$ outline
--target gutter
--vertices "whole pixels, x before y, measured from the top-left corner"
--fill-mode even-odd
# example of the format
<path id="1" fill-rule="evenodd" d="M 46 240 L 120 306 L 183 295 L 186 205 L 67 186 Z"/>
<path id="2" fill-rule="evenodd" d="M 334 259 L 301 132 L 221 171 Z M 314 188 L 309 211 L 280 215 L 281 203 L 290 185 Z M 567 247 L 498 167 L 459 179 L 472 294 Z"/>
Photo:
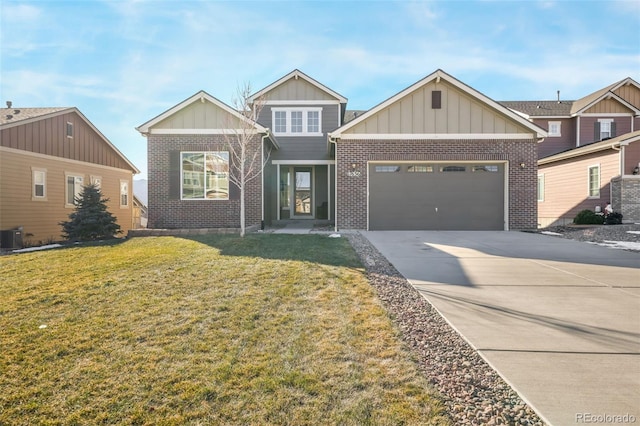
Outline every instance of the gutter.
<path id="1" fill-rule="evenodd" d="M 337 193 L 338 185 L 338 159 L 337 138 L 332 137 L 331 134 L 328 134 L 328 140 L 329 146 L 334 143 L 335 149 L 335 156 L 334 179 L 334 196 L 335 200 L 334 205 L 334 232 L 338 233 L 338 223 L 337 219 L 338 207 L 337 209 L 338 203 L 338 191 Z"/>

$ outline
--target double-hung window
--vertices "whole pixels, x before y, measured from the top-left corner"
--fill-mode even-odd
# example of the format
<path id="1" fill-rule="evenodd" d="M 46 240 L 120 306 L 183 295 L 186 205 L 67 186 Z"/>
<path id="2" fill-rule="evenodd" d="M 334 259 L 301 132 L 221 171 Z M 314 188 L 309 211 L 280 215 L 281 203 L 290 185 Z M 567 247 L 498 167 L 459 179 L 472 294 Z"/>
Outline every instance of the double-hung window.
<path id="1" fill-rule="evenodd" d="M 548 136 L 551 137 L 560 137 L 561 135 L 561 122 L 559 121 L 549 121 L 548 124 Z"/>
<path id="2" fill-rule="evenodd" d="M 272 109 L 273 129 L 275 135 L 288 136 L 322 136 L 322 131 L 321 114 L 322 108 L 317 107 L 283 108 L 277 107 Z"/>
<path id="3" fill-rule="evenodd" d="M 120 180 L 120 207 L 124 207 L 122 208 L 128 207 L 129 203 L 129 182 L 126 180 Z"/>
<path id="4" fill-rule="evenodd" d="M 32 200 L 45 200 L 47 195 L 46 190 L 46 169 L 32 168 L 32 179 L 33 185 L 32 196 Z"/>
<path id="5" fill-rule="evenodd" d="M 615 127 L 615 123 L 613 119 L 599 119 L 596 124 L 596 128 L 595 137 L 596 140 L 602 140 L 615 137 L 616 136 Z"/>
<path id="6" fill-rule="evenodd" d="M 537 201 L 539 202 L 543 202 L 544 200 L 545 184 L 545 178 L 544 174 L 539 174 L 537 180 Z"/>
<path id="7" fill-rule="evenodd" d="M 598 165 L 588 166 L 588 194 L 589 198 L 600 198 L 600 166 Z"/>
<path id="8" fill-rule="evenodd" d="M 229 200 L 229 152 L 225 151 L 210 151 L 206 152 L 181 152 L 181 198 L 184 200 L 203 200 L 208 199 L 225 200 Z"/>
<path id="9" fill-rule="evenodd" d="M 66 173 L 65 176 L 66 181 L 65 184 L 66 191 L 65 194 L 65 205 L 68 207 L 72 207 L 77 204 L 76 200 L 81 194 L 84 181 L 84 177 L 78 174 Z"/>

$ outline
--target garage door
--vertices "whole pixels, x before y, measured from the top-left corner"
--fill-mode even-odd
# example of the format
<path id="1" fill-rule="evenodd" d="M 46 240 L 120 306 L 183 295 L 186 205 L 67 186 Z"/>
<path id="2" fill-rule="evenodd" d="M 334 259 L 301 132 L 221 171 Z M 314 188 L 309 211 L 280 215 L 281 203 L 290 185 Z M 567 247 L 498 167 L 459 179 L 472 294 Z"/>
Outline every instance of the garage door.
<path id="1" fill-rule="evenodd" d="M 369 167 L 369 229 L 374 230 L 504 230 L 504 164 L 432 163 L 371 163 Z"/>

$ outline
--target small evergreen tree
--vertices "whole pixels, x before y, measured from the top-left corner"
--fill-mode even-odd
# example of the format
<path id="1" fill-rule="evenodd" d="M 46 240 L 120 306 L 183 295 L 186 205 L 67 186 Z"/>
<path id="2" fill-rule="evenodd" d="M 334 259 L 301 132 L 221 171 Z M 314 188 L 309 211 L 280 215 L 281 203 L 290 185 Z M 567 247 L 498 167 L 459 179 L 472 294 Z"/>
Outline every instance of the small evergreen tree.
<path id="1" fill-rule="evenodd" d="M 75 211 L 69 215 L 69 221 L 59 222 L 63 229 L 63 236 L 69 240 L 74 241 L 86 241 L 113 238 L 116 234 L 120 233 L 120 226 L 116 223 L 116 219 L 107 209 L 106 203 L 110 200 L 103 197 L 97 185 L 92 184 L 84 186 L 79 196 L 75 199 L 76 203 Z"/>

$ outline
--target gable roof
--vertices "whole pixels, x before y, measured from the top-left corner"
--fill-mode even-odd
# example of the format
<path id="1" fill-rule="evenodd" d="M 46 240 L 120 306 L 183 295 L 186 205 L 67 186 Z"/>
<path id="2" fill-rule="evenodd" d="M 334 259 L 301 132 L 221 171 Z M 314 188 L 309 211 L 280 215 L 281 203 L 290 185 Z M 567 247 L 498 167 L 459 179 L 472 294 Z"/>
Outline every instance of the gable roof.
<path id="1" fill-rule="evenodd" d="M 622 145 L 627 145 L 634 142 L 640 141 L 640 131 L 635 131 L 602 141 L 600 141 L 574 148 L 539 159 L 537 164 L 541 165 L 551 163 L 601 151 L 618 148 Z"/>
<path id="2" fill-rule="evenodd" d="M 66 107 L 53 107 L 51 108 L 0 108 L 0 125 L 4 127 L 5 124 L 11 124 L 15 123 L 22 124 L 21 121 L 38 118 L 58 112 L 67 110 L 71 111 L 74 108 Z"/>
<path id="3" fill-rule="evenodd" d="M 639 88 L 640 86 L 636 81 L 629 77 L 626 78 L 594 92 L 574 102 L 571 109 L 571 114 L 575 115 L 583 112 L 595 104 L 607 98 L 612 98 L 617 100 L 626 106 L 635 111 L 636 114 L 640 114 L 640 110 L 626 101 L 613 92 L 626 84 L 632 84 Z"/>
<path id="4" fill-rule="evenodd" d="M 485 104 L 519 124 L 535 133 L 539 139 L 547 135 L 546 131 L 515 112 L 502 105 L 453 77 L 439 68 L 436 71 L 417 82 L 350 121 L 333 131 L 329 133 L 329 138 L 334 139 L 340 138 L 343 133 L 354 127 L 413 92 L 433 81 L 439 82 L 441 78 L 463 92 Z"/>
<path id="5" fill-rule="evenodd" d="M 347 98 L 334 91 L 316 80 L 310 77 L 298 69 L 294 69 L 293 71 L 257 92 L 249 97 L 249 102 L 252 103 L 258 98 L 264 95 L 278 86 L 293 78 L 296 79 L 301 78 L 321 90 L 327 93 L 338 100 L 341 103 L 347 103 Z"/>
<path id="6" fill-rule="evenodd" d="M 135 174 L 140 173 L 139 169 L 129 161 L 127 157 L 96 128 L 76 107 L 61 107 L 39 108 L 19 108 L 13 107 L 11 108 L 0 108 L 0 112 L 2 115 L 0 122 L 0 129 L 5 129 L 70 113 L 75 113 L 120 157 L 131 167 Z"/>

